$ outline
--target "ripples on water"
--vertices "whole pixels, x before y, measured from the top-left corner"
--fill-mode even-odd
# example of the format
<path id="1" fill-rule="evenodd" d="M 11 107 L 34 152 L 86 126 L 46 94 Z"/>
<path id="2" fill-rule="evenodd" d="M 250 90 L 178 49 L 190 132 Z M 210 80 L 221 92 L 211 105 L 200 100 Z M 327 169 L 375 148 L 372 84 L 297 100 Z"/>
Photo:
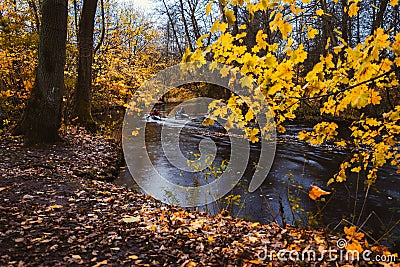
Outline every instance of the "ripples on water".
<path id="1" fill-rule="evenodd" d="M 299 198 L 299 204 L 307 211 L 317 211 L 316 203 L 310 199 L 307 194 L 311 183 L 320 186 L 333 192 L 323 212 L 322 221 L 328 226 L 333 227 L 340 223 L 343 217 L 350 220 L 354 207 L 357 175 L 349 176 L 347 184 L 335 184 L 327 188 L 326 183 L 338 169 L 341 162 L 348 156 L 346 151 L 330 146 L 315 147 L 297 140 L 297 133 L 302 130 L 312 130 L 304 125 L 286 125 L 286 133 L 278 136 L 276 156 L 271 170 L 267 178 L 260 188 L 251 194 L 242 189 L 247 187 L 248 179 L 252 177 L 254 166 L 253 162 L 257 162 L 260 151 L 259 145 L 251 145 L 250 163 L 242 179 L 245 186 L 238 186 L 234 188 L 232 194 L 242 194 L 240 205 L 228 205 L 225 200 L 202 208 L 213 214 L 217 213 L 222 208 L 228 209 L 232 215 L 262 222 L 276 221 L 281 223 L 282 219 L 279 210 L 279 198 L 282 202 L 286 222 L 292 224 L 305 218 L 299 216 L 293 217 L 288 199 L 288 189 L 296 185 L 302 188 L 293 191 L 292 196 Z M 161 147 L 161 127 L 179 127 L 187 122 L 180 135 L 180 146 L 182 153 L 198 153 L 198 143 L 206 136 L 210 137 L 216 142 L 218 149 L 214 164 L 218 166 L 224 159 L 229 159 L 231 147 L 228 139 L 221 127 L 203 127 L 198 119 L 191 122 L 167 118 L 163 121 L 150 121 L 146 128 L 146 146 L 151 159 L 158 172 L 164 177 L 177 184 L 185 186 L 196 186 L 201 176 L 186 172 L 181 172 L 169 163 Z M 372 231 L 375 238 L 396 221 L 400 219 L 400 193 L 399 186 L 400 178 L 393 167 L 388 166 L 381 170 L 378 180 L 370 191 L 360 223 L 370 214 L 375 213 L 365 224 L 364 229 L 368 231 Z M 363 185 L 361 181 L 358 194 L 356 211 L 358 216 L 362 206 L 364 197 Z M 125 177 L 124 183 L 132 184 L 133 180 Z M 397 226 L 394 231 L 399 236 L 400 230 Z"/>

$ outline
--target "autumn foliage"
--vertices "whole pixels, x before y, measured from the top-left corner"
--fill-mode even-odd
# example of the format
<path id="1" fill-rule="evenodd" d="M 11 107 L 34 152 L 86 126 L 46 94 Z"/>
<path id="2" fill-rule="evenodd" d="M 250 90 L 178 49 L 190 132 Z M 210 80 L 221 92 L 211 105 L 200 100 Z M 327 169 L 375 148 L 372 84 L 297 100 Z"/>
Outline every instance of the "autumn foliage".
<path id="1" fill-rule="evenodd" d="M 320 6 L 312 1 L 265 1 L 219 1 L 219 7 L 223 7 L 224 15 L 213 23 L 210 33 L 215 40 L 209 45 L 205 45 L 203 41 L 208 35 L 202 36 L 195 51 L 187 50 L 182 61 L 197 61 L 204 62 L 211 57 L 213 61 L 229 65 L 220 70 L 222 76 L 229 72 L 230 68 L 239 70 L 252 80 L 242 80 L 242 85 L 247 86 L 253 81 L 259 86 L 254 91 L 261 90 L 270 105 L 279 131 L 285 132 L 284 123 L 295 119 L 306 106 L 316 109 L 319 117 L 312 132 L 300 131 L 299 138 L 313 145 L 320 145 L 327 142 L 335 145 L 352 147 L 353 154 L 349 159 L 341 164 L 339 172 L 327 183 L 346 181 L 347 173 L 365 173 L 365 183 L 369 186 L 378 178 L 378 169 L 387 164 L 395 166 L 399 174 L 400 162 L 400 154 L 398 148 L 400 129 L 399 77 L 400 55 L 400 35 L 391 24 L 383 28 L 373 25 L 370 34 L 362 37 L 356 42 L 348 36 L 349 30 L 344 27 L 329 29 L 326 23 L 332 15 L 322 1 Z M 343 7 L 336 0 L 330 3 L 331 12 L 341 11 L 340 15 L 347 19 L 359 16 L 360 5 L 365 10 L 368 5 L 362 1 L 350 1 Z M 263 29 L 254 30 L 253 21 L 260 16 L 264 19 Z M 211 0 L 207 6 L 207 11 L 210 16 L 217 2 Z M 390 1 L 390 10 L 397 7 L 398 1 Z M 238 10 L 248 15 L 248 19 L 240 18 Z M 322 46 L 319 50 L 310 48 L 311 43 Z M 242 116 L 245 121 L 252 116 Z M 350 129 L 350 136 L 344 134 Z M 314 27 L 323 24 L 322 28 Z"/>

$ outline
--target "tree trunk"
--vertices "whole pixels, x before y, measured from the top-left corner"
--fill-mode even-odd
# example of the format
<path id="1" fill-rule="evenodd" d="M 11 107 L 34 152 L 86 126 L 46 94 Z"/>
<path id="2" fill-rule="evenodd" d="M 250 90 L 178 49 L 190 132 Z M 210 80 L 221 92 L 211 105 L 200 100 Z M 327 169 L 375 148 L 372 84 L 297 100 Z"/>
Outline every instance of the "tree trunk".
<path id="1" fill-rule="evenodd" d="M 341 1 L 342 5 L 342 22 L 341 20 L 342 36 L 343 39 L 348 45 L 349 41 L 349 33 L 348 22 L 349 16 L 347 12 L 349 6 L 347 0 L 343 0 Z"/>
<path id="2" fill-rule="evenodd" d="M 189 30 L 186 19 L 184 9 L 183 1 L 181 0 L 180 1 L 180 6 L 181 16 L 184 26 L 185 33 L 188 44 L 190 51 L 194 51 L 193 48 L 191 41 L 190 34 L 189 35 Z"/>
<path id="3" fill-rule="evenodd" d="M 38 64 L 35 83 L 23 115 L 22 120 L 17 132 L 24 134 L 26 145 L 30 145 L 44 143 L 52 143 L 60 140 L 58 133 L 61 123 L 62 100 L 64 89 L 64 70 L 66 59 L 67 19 L 67 0 L 44 0 L 42 6 L 42 16 L 40 33 L 39 54 Z"/>
<path id="4" fill-rule="evenodd" d="M 371 35 L 373 35 L 376 29 L 380 27 L 383 21 L 385 11 L 386 11 L 388 4 L 389 0 L 384 0 L 380 1 L 380 4 L 378 13 L 373 18 L 372 26 L 371 31 Z"/>
<path id="5" fill-rule="evenodd" d="M 162 0 L 167 15 L 171 26 L 172 32 L 174 36 L 180 56 L 183 56 L 183 51 L 180 45 L 180 44 L 174 25 L 174 21 L 173 21 L 167 5 L 165 1 L 166 0 Z"/>
<path id="6" fill-rule="evenodd" d="M 77 83 L 75 88 L 74 101 L 74 108 L 73 115 L 74 121 L 92 131 L 95 131 L 95 124 L 91 112 L 91 96 L 92 74 L 93 50 L 94 52 L 93 43 L 94 22 L 97 6 L 97 0 L 84 0 L 79 26 L 78 43 L 79 48 L 78 69 L 78 74 Z"/>

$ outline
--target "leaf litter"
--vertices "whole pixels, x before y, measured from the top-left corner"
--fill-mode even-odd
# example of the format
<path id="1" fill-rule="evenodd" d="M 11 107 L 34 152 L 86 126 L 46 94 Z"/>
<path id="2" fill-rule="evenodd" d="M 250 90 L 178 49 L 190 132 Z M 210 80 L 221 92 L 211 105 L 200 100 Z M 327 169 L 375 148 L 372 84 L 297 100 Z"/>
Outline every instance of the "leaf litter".
<path id="1" fill-rule="evenodd" d="M 0 138 L 0 241 L 0 266 L 187 266 L 346 266 L 366 266 L 366 262 L 355 262 L 319 260 L 294 261 L 265 258 L 262 254 L 268 250 L 278 251 L 282 249 L 297 251 L 314 250 L 318 253 L 329 248 L 335 248 L 339 238 L 322 230 L 309 230 L 296 228 L 289 226 L 283 228 L 274 223 L 264 225 L 232 217 L 226 211 L 216 216 L 210 216 L 202 212 L 190 211 L 177 207 L 163 204 L 149 196 L 109 182 L 117 175 L 121 162 L 121 149 L 111 141 L 101 137 L 91 136 L 78 128 L 64 132 L 65 143 L 35 148 L 24 147 L 21 138 L 7 135 Z"/>

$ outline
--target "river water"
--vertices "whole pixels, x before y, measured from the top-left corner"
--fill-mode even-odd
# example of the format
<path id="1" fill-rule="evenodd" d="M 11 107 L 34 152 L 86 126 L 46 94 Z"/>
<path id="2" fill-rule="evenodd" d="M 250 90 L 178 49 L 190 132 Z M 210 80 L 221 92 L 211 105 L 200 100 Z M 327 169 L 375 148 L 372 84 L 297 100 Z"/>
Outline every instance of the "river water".
<path id="1" fill-rule="evenodd" d="M 386 244 L 397 250 L 400 233 L 400 227 L 395 225 L 400 218 L 400 178 L 395 169 L 389 166 L 380 170 L 378 180 L 370 190 L 364 205 L 365 193 L 362 176 L 358 184 L 357 194 L 357 175 L 350 175 L 347 182 L 342 184 L 333 184 L 327 188 L 326 183 L 334 174 L 338 170 L 340 163 L 350 155 L 349 151 L 332 146 L 312 146 L 297 139 L 297 133 L 302 130 L 310 130 L 309 126 L 303 124 L 289 125 L 285 134 L 278 135 L 277 148 L 272 168 L 263 184 L 255 192 L 249 193 L 246 189 L 253 172 L 260 153 L 260 146 L 252 144 L 248 167 L 240 184 L 231 191 L 232 196 L 240 195 L 241 197 L 223 199 L 217 203 L 213 203 L 205 207 L 199 207 L 213 215 L 222 209 L 226 209 L 234 216 L 264 223 L 272 221 L 291 224 L 309 225 L 312 218 L 309 213 L 319 213 L 318 222 L 322 225 L 340 231 L 351 222 L 359 226 L 372 238 L 378 239 L 387 231 L 391 230 Z M 154 121 L 150 120 L 146 127 L 146 147 L 153 164 L 159 173 L 173 182 L 185 186 L 194 186 L 205 183 L 205 176 L 201 173 L 195 174 L 181 171 L 170 164 L 163 151 L 160 137 L 162 127 L 175 127 L 185 125 L 180 135 L 180 148 L 183 154 L 199 153 L 198 147 L 201 140 L 206 136 L 210 137 L 216 144 L 218 149 L 214 162 L 214 166 L 219 166 L 224 159 L 229 160 L 231 148 L 229 139 L 224 133 L 224 129 L 217 127 L 205 127 L 201 125 L 199 118 L 182 120 L 171 118 L 160 121 Z M 310 185 L 315 185 L 332 192 L 324 201 L 316 203 L 307 196 Z M 117 183 L 137 187 L 126 167 L 121 173 Z"/>

